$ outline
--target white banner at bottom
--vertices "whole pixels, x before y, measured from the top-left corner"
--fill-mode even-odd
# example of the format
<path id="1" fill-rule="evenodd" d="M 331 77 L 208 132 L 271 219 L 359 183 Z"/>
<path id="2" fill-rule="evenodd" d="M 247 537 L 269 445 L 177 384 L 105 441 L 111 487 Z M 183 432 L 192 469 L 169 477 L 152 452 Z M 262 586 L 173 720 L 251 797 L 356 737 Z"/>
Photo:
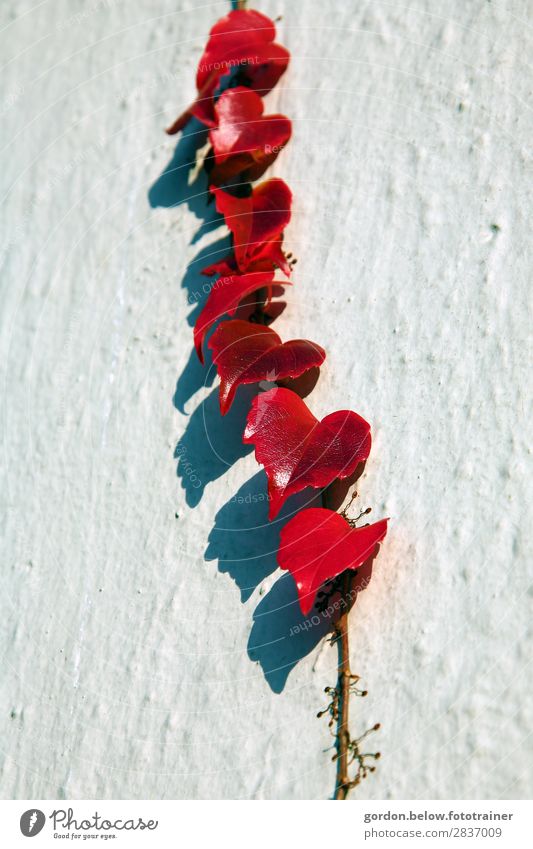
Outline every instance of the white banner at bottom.
<path id="1" fill-rule="evenodd" d="M 46 800 L 0 801 L 1 824 L 0 843 L 4 847 L 77 845 L 115 846 L 119 849 L 134 847 L 224 846 L 231 844 L 232 848 L 272 849 L 273 843 L 284 847 L 299 846 L 307 842 L 314 847 L 337 844 L 349 847 L 419 847 L 494 847 L 520 849 L 533 846 L 533 804 L 528 801 L 388 801 L 360 802 L 355 798 L 346 804 L 336 806 L 335 812 L 316 801 L 269 801 L 267 810 L 260 802 L 227 801 L 82 800 L 78 801 Z"/>

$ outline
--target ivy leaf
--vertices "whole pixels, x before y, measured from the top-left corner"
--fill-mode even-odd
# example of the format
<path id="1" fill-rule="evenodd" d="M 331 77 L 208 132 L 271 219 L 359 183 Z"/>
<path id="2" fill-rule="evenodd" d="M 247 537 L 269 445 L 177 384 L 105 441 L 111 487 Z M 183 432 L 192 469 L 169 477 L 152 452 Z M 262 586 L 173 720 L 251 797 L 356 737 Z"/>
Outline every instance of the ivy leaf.
<path id="1" fill-rule="evenodd" d="M 222 415 L 226 414 L 232 403 L 238 385 L 255 383 L 264 380 L 275 382 L 280 379 L 299 376 L 313 367 L 321 365 L 325 358 L 325 351 L 318 345 L 307 340 L 296 339 L 283 343 L 277 333 L 268 327 L 238 319 L 221 323 L 209 341 L 208 347 L 213 351 L 213 361 L 217 367 L 220 379 L 220 406 Z"/>
<path id="2" fill-rule="evenodd" d="M 263 115 L 264 107 L 261 97 L 253 90 L 241 86 L 226 90 L 220 96 L 215 105 L 216 126 L 210 130 L 209 138 L 212 145 L 216 164 L 210 175 L 211 182 L 216 185 L 226 182 L 237 174 L 241 175 L 242 181 L 253 181 L 259 178 L 274 161 L 291 136 L 291 123 L 289 119 L 279 114 Z"/>
<path id="3" fill-rule="evenodd" d="M 301 609 L 304 615 L 308 614 L 313 606 L 318 591 L 323 584 L 339 575 L 347 569 L 356 569 L 368 559 L 386 535 L 388 519 L 384 519 L 372 524 L 360 527 L 353 527 L 339 514 L 324 508 L 310 508 L 300 512 L 283 527 L 280 537 L 280 546 L 277 557 L 280 567 L 290 572 L 295 580 Z"/>
<path id="4" fill-rule="evenodd" d="M 204 338 L 209 329 L 220 317 L 226 313 L 233 315 L 241 301 L 248 295 L 260 289 L 266 288 L 266 299 L 267 305 L 272 295 L 273 286 L 279 285 L 273 282 L 274 272 L 254 272 L 249 274 L 237 275 L 231 275 L 220 278 L 214 282 L 206 302 L 197 319 L 194 330 L 194 344 L 200 361 L 204 363 L 202 348 Z M 284 281 L 283 285 L 287 285 Z"/>
<path id="5" fill-rule="evenodd" d="M 270 500 L 270 520 L 276 516 L 287 497 L 308 487 L 323 488 L 338 478 L 346 478 L 353 473 L 360 462 L 366 461 L 371 447 L 370 425 L 355 412 L 345 410 L 335 412 L 318 421 L 298 395 L 289 389 L 275 388 L 257 396 L 252 403 L 243 437 L 243 443 L 254 443 L 256 460 L 264 466 L 268 479 L 268 488 Z"/>
<path id="6" fill-rule="evenodd" d="M 292 192 L 284 181 L 278 178 L 272 178 L 256 186 L 249 196 L 240 198 L 220 188 L 211 187 L 211 191 L 215 194 L 217 211 L 224 216 L 225 222 L 233 235 L 235 263 L 241 272 L 247 271 L 257 262 L 270 257 L 273 263 L 283 262 L 282 270 L 289 276 L 290 269 L 281 251 L 281 233 L 290 221 L 291 213 Z M 204 273 L 209 273 L 213 267 L 204 269 Z"/>
<path id="7" fill-rule="evenodd" d="M 214 125 L 214 97 L 222 77 L 237 68 L 246 85 L 264 95 L 272 89 L 286 69 L 291 55 L 285 48 L 273 42 L 276 34 L 274 22 L 265 15 L 253 10 L 234 10 L 219 20 L 211 29 L 209 39 L 199 62 L 196 79 L 198 96 L 194 103 L 167 129 L 167 133 L 173 134 L 182 129 L 193 115 L 209 127 Z"/>

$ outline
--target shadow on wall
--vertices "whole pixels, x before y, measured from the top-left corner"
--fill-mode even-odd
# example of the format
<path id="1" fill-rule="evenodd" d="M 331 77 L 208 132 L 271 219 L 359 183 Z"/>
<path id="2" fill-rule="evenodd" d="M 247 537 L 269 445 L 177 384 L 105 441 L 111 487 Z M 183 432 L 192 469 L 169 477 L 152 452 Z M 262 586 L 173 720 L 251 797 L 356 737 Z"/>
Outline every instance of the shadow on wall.
<path id="1" fill-rule="evenodd" d="M 227 237 L 201 250 L 191 263 L 187 267 L 182 283 L 182 288 L 186 289 L 188 304 L 195 307 L 187 317 L 188 324 L 193 327 L 206 300 L 212 285 L 212 281 L 201 274 L 201 270 L 207 265 L 220 259 L 230 251 L 230 241 Z M 215 370 L 212 366 L 211 352 L 204 346 L 205 365 L 201 364 L 193 346 L 188 361 L 177 381 L 174 397 L 174 405 L 182 414 L 186 412 L 185 405 L 203 385 L 211 386 L 215 376 Z"/>
<path id="2" fill-rule="evenodd" d="M 163 171 L 149 189 L 148 200 L 151 207 L 174 208 L 185 203 L 188 207 L 202 223 L 191 244 L 196 244 L 203 235 L 223 223 L 208 192 L 208 179 L 202 168 L 191 182 L 191 173 L 196 165 L 197 152 L 207 143 L 207 129 L 196 119 L 192 117 L 186 127 L 182 130 L 172 158 Z"/>
<path id="3" fill-rule="evenodd" d="M 251 661 L 260 663 L 265 677 L 273 692 L 279 693 L 283 691 L 289 674 L 296 664 L 311 652 L 332 628 L 331 619 L 318 614 L 314 610 L 306 616 L 302 614 L 298 601 L 295 582 L 291 575 L 285 573 L 259 603 L 254 613 L 254 622 L 248 642 L 248 654 Z M 305 623 L 317 622 L 309 626 Z"/>
<path id="4" fill-rule="evenodd" d="M 207 485 L 220 477 L 238 460 L 251 452 L 252 446 L 243 444 L 242 439 L 246 418 L 252 399 L 255 394 L 254 387 L 244 387 L 238 394 L 229 412 L 222 418 L 219 407 L 218 388 L 213 390 L 207 398 L 198 405 L 190 417 L 185 432 L 177 444 L 174 457 L 178 459 L 177 474 L 186 492 L 186 501 L 189 507 L 195 507 L 200 501 Z"/>
<path id="5" fill-rule="evenodd" d="M 281 529 L 294 513 L 306 506 L 317 506 L 316 492 L 300 493 L 287 501 L 277 517 L 271 522 L 268 518 L 269 503 L 266 474 L 262 470 L 242 486 L 217 513 L 214 527 L 210 534 L 205 554 L 206 560 L 218 559 L 219 571 L 230 575 L 240 590 L 242 603 L 246 602 L 265 579 L 278 569 L 276 556 L 279 546 L 279 537 Z"/>
<path id="6" fill-rule="evenodd" d="M 244 604 L 265 579 L 276 571 L 280 530 L 293 514 L 304 506 L 318 506 L 317 493 L 301 493 L 289 499 L 274 522 L 268 522 L 267 478 L 262 470 L 239 489 L 218 512 L 205 555 L 207 560 L 218 560 L 218 570 L 234 579 Z M 217 388 L 195 408 L 175 449 L 176 473 L 186 493 L 186 503 L 193 508 L 200 502 L 206 486 L 220 477 L 238 460 L 251 452 L 253 446 L 243 445 L 242 436 L 251 400 L 261 390 L 256 386 L 240 387 L 230 411 L 223 418 L 220 413 Z M 249 660 L 261 665 L 265 678 L 274 693 L 281 693 L 294 666 L 312 651 L 333 627 L 334 616 L 314 609 L 305 617 L 300 611 L 293 576 L 284 573 L 256 607 L 248 645 Z M 149 190 L 148 199 L 151 207 L 175 208 L 185 203 L 201 223 L 190 244 L 196 244 L 201 237 L 223 224 L 208 192 L 208 181 L 203 167 L 196 172 L 197 153 L 206 143 L 207 131 L 196 119 L 191 119 L 181 135 L 171 160 Z M 182 283 L 192 310 L 187 317 L 189 325 L 193 325 L 208 296 L 213 281 L 201 274 L 202 268 L 227 255 L 232 247 L 228 236 L 201 250 L 187 267 Z M 213 385 L 215 373 L 209 350 L 204 346 L 206 365 L 200 365 L 191 340 L 191 353 L 184 369 L 177 379 L 173 400 L 174 407 L 183 415 L 186 405 L 201 387 Z M 314 388 L 320 370 L 316 369 L 287 384 L 303 398 Z M 338 508 L 355 478 L 336 482 L 328 491 L 332 508 Z M 358 589 L 367 585 L 371 572 L 371 563 L 358 570 Z"/>
<path id="7" fill-rule="evenodd" d="M 291 575 L 285 574 L 275 584 L 258 605 L 254 613 L 254 622 L 248 642 L 248 653 L 251 660 L 260 663 L 266 680 L 273 691 L 280 694 L 283 690 L 289 674 L 296 664 L 311 652 L 331 630 L 338 615 L 332 606 L 338 596 L 334 594 L 324 612 L 319 612 L 316 605 L 309 614 L 303 615 L 299 606 L 295 583 Z M 367 588 L 371 578 L 374 556 L 359 568 L 354 586 L 356 594 Z"/>

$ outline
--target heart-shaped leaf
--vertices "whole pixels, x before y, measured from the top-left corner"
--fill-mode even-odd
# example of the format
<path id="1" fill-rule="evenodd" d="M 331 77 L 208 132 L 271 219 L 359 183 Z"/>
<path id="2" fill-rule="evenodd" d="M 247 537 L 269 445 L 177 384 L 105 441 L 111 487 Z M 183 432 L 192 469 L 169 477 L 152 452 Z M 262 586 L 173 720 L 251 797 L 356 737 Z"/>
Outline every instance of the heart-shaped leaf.
<path id="1" fill-rule="evenodd" d="M 307 340 L 293 340 L 283 343 L 277 333 L 268 327 L 237 319 L 237 320 L 222 322 L 211 337 L 208 347 L 213 351 L 213 361 L 217 367 L 220 380 L 220 405 L 222 416 L 228 411 L 231 405 L 238 385 L 254 383 L 264 380 L 273 382 L 288 377 L 297 377 L 313 367 L 321 365 L 325 358 L 325 351 L 318 345 Z"/>
<path id="2" fill-rule="evenodd" d="M 322 488 L 330 484 L 333 480 L 350 476 L 359 464 L 367 459 L 371 446 L 370 425 L 355 412 L 345 410 L 332 413 L 319 422 L 297 394 L 286 388 L 274 388 L 257 396 L 252 403 L 243 437 L 244 443 L 254 443 L 256 460 L 263 465 L 267 474 L 270 500 L 270 518 L 275 517 L 287 497 L 308 487 Z"/>
<path id="3" fill-rule="evenodd" d="M 210 130 L 209 136 L 214 152 L 216 166 L 209 177 L 213 184 L 219 185 L 237 174 L 243 174 L 243 179 L 252 181 L 258 179 L 272 163 L 290 138 L 291 132 L 291 122 L 283 115 L 263 115 L 264 106 L 261 97 L 255 92 L 243 86 L 225 90 L 218 99 L 215 105 L 216 126 Z"/>
<path id="4" fill-rule="evenodd" d="M 273 21 L 261 13 L 251 10 L 234 10 L 219 20 L 211 29 L 209 39 L 198 66 L 196 81 L 199 98 L 166 130 L 170 134 L 176 133 L 185 126 L 192 115 L 209 126 L 214 125 L 213 97 L 223 76 L 233 70 L 237 71 L 247 86 L 264 94 L 268 93 L 274 86 L 287 67 L 291 54 L 282 46 L 274 43 L 275 29 Z"/>
<path id="5" fill-rule="evenodd" d="M 210 31 L 210 37 L 199 63 L 196 81 L 198 90 L 202 89 L 208 79 L 216 72 L 226 73 L 235 68 L 243 72 L 250 87 L 262 91 L 265 95 L 274 86 L 286 68 L 289 60 L 289 52 L 280 45 L 273 43 L 276 35 L 275 23 L 264 14 L 253 10 L 236 10 L 229 13 L 214 24 Z"/>
<path id="6" fill-rule="evenodd" d="M 248 197 L 240 198 L 222 189 L 211 187 L 211 191 L 215 194 L 217 211 L 224 216 L 225 222 L 233 235 L 235 261 L 239 270 L 243 272 L 248 270 L 254 261 L 259 261 L 267 256 L 278 262 L 281 253 L 280 240 L 282 232 L 290 221 L 291 213 L 292 192 L 284 181 L 278 178 L 273 178 L 258 185 Z"/>
<path id="7" fill-rule="evenodd" d="M 248 295 L 260 289 L 266 289 L 266 304 L 271 300 L 273 285 L 280 285 L 273 282 L 274 272 L 255 272 L 250 274 L 232 275 L 220 278 L 214 282 L 206 302 L 196 322 L 194 330 L 194 343 L 199 359 L 203 363 L 203 356 L 202 347 L 205 336 L 209 329 L 220 317 L 226 313 L 233 315 L 241 301 Z M 283 285 L 287 285 L 284 281 Z"/>
<path id="8" fill-rule="evenodd" d="M 317 592 L 324 583 L 336 577 L 348 569 L 356 569 L 371 557 L 377 545 L 383 541 L 387 531 L 387 518 L 363 527 L 353 527 L 339 514 L 325 508 L 310 508 L 300 512 L 285 525 L 280 534 L 280 546 L 277 557 L 280 567 L 289 571 L 295 579 L 301 609 L 304 614 L 308 614 L 314 603 Z"/>

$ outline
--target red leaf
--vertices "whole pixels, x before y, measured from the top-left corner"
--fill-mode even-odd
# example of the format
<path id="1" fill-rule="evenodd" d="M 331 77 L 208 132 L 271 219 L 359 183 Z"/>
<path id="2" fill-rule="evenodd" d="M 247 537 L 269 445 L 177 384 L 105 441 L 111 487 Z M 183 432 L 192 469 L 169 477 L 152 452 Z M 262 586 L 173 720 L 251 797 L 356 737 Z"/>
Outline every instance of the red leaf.
<path id="1" fill-rule="evenodd" d="M 229 410 L 238 386 L 265 380 L 274 382 L 279 379 L 299 376 L 313 367 L 321 365 L 325 358 L 325 351 L 319 346 L 307 340 L 293 340 L 283 343 L 277 333 L 268 327 L 237 319 L 221 323 L 211 338 L 208 346 L 214 353 L 213 360 L 217 367 L 220 378 L 220 405 L 222 416 Z"/>
<path id="2" fill-rule="evenodd" d="M 291 268 L 282 250 L 283 234 L 276 239 L 259 246 L 253 257 L 242 270 L 248 272 L 273 270 L 278 268 L 288 277 L 290 278 Z M 223 259 L 203 269 L 201 273 L 207 276 L 212 276 L 216 274 L 235 274 L 239 270 L 237 266 L 234 254 L 232 253 Z"/>
<path id="3" fill-rule="evenodd" d="M 235 263 L 240 271 L 248 271 L 253 264 L 269 259 L 278 264 L 282 261 L 281 245 L 280 238 L 283 230 L 290 220 L 291 212 L 292 192 L 284 181 L 278 178 L 272 178 L 255 187 L 249 197 L 239 198 L 222 189 L 211 187 L 211 191 L 215 194 L 217 211 L 224 215 L 225 223 L 233 234 Z"/>
<path id="4" fill-rule="evenodd" d="M 264 106 L 261 97 L 255 92 L 244 87 L 236 87 L 223 92 L 218 99 L 214 108 L 217 124 L 208 134 L 214 151 L 216 166 L 210 177 L 212 183 L 217 185 L 226 181 L 237 174 L 243 174 L 243 180 L 257 180 L 275 159 L 291 136 L 291 122 L 283 115 L 263 115 Z"/>
<path id="5" fill-rule="evenodd" d="M 219 64 L 224 65 L 223 73 L 239 64 L 236 60 L 259 60 L 264 57 L 257 57 L 255 53 L 266 45 L 270 45 L 274 40 L 276 33 L 274 22 L 264 14 L 253 10 L 237 10 L 229 13 L 214 24 L 210 31 L 210 37 L 199 63 L 196 80 L 197 88 L 201 89 L 213 71 L 222 70 L 212 66 Z"/>
<path id="6" fill-rule="evenodd" d="M 192 115 L 209 126 L 213 126 L 213 98 L 222 77 L 234 68 L 238 68 L 250 88 L 265 94 L 273 88 L 287 67 L 290 54 L 285 48 L 273 42 L 275 35 L 275 24 L 266 16 L 252 10 L 234 10 L 221 19 L 212 27 L 208 42 L 199 63 L 196 80 L 199 98 L 166 130 L 170 134 L 176 133 L 185 126 Z"/>
<path id="7" fill-rule="evenodd" d="M 295 580 L 301 609 L 304 615 L 308 614 L 314 603 L 317 592 L 324 583 L 336 577 L 346 570 L 358 568 L 371 556 L 378 544 L 382 542 L 387 532 L 387 518 L 370 525 L 354 528 L 339 514 L 323 508 L 312 508 L 301 511 L 283 527 L 280 537 L 280 546 L 277 559 L 281 568 L 290 571 Z"/>
<path id="8" fill-rule="evenodd" d="M 263 465 L 267 474 L 270 500 L 269 518 L 275 517 L 287 497 L 309 486 L 319 488 L 327 486 L 335 479 L 347 477 L 353 473 L 359 463 L 367 459 L 371 446 L 370 425 L 353 411 L 338 411 L 327 416 L 320 423 L 297 394 L 285 388 L 274 388 L 257 396 L 252 403 L 243 437 L 243 443 L 254 443 L 256 460 Z"/>
<path id="9" fill-rule="evenodd" d="M 233 315 L 238 305 L 248 294 L 263 288 L 267 288 L 267 302 L 271 299 L 274 272 L 255 273 L 222 277 L 215 281 L 204 306 L 196 322 L 194 330 L 194 343 L 199 359 L 203 363 L 203 357 L 202 346 L 205 335 L 216 320 L 226 313 Z"/>

